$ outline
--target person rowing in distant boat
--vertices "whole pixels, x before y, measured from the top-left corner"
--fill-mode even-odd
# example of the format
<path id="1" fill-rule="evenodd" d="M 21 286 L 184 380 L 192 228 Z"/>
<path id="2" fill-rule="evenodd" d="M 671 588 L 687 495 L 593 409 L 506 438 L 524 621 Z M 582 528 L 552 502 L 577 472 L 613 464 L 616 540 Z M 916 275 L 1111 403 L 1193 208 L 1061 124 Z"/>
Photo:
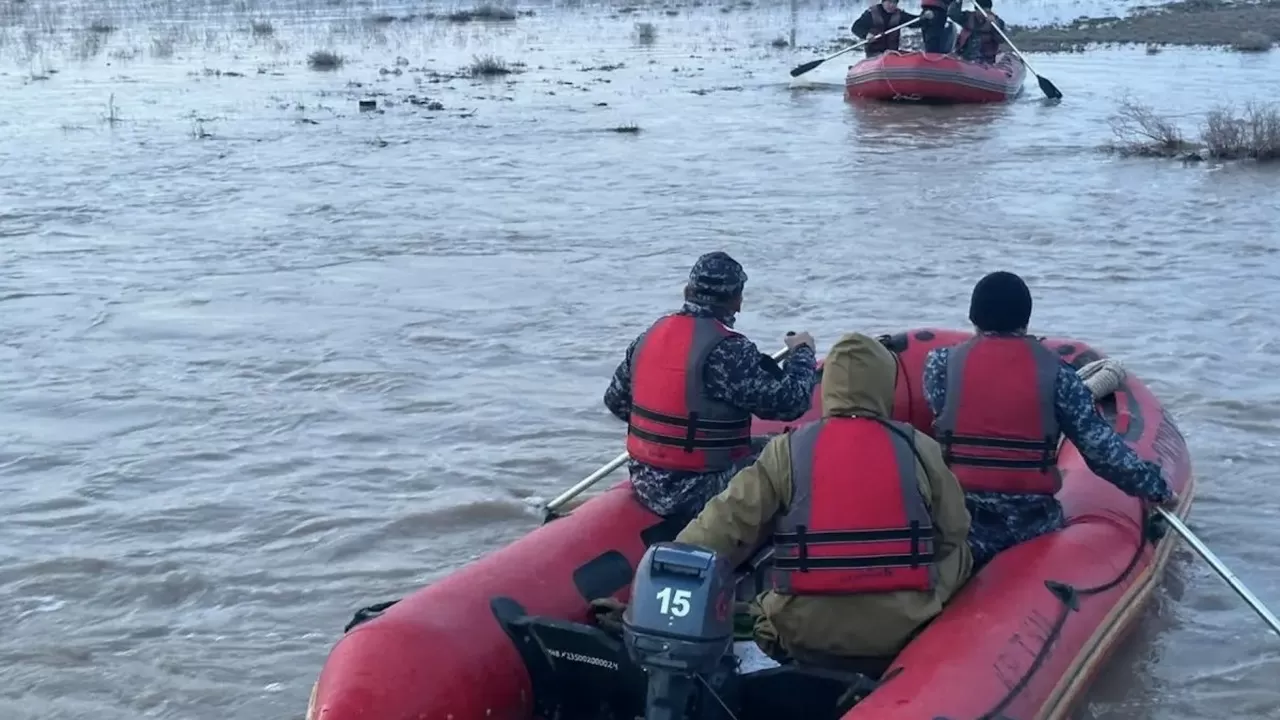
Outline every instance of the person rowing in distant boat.
<path id="1" fill-rule="evenodd" d="M 923 374 L 923 393 L 935 417 L 934 432 L 947 462 L 965 490 L 972 525 L 969 539 L 977 568 L 1004 550 L 1065 527 L 1064 510 L 1055 496 L 1063 483 L 1057 467 L 1060 436 L 1070 439 L 1091 471 L 1128 495 L 1156 503 L 1176 503 L 1176 498 L 1158 464 L 1143 460 L 1096 410 L 1093 395 L 1073 368 L 1027 332 L 1033 301 L 1025 282 L 1016 274 L 1000 271 L 985 275 L 973 289 L 969 316 L 977 335 L 959 346 L 937 348 L 928 353 Z"/>
<path id="2" fill-rule="evenodd" d="M 922 21 L 920 25 L 924 52 L 942 54 L 949 53 L 952 49 L 953 37 L 950 25 L 948 21 L 948 14 L 951 4 L 951 0 L 921 0 L 922 11 L 921 16 Z M 957 4 L 962 0 L 953 0 Z"/>
<path id="3" fill-rule="evenodd" d="M 786 336 L 785 342 L 790 351 L 784 369 L 731 326 L 741 308 L 747 276 L 741 265 L 725 252 L 713 252 L 700 257 L 690 271 L 681 311 L 662 317 L 630 344 L 602 398 L 611 414 L 628 423 L 627 449 L 632 487 L 638 500 L 655 514 L 687 521 L 726 486 L 735 471 L 753 461 L 751 434 L 752 414 L 767 420 L 793 421 L 809 410 L 817 381 L 814 339 L 806 332 Z"/>
<path id="4" fill-rule="evenodd" d="M 887 51 L 897 51 L 900 46 L 901 31 L 885 32 L 906 23 L 916 21 L 918 16 L 900 9 L 898 0 L 881 0 L 865 11 L 851 26 L 851 33 L 860 39 L 875 38 L 864 47 L 865 53 L 868 58 L 877 56 Z"/>
<path id="5" fill-rule="evenodd" d="M 966 11 L 962 9 L 962 0 L 955 0 L 948 11 L 948 17 L 959 26 L 960 32 L 955 45 L 955 54 L 968 61 L 993 64 L 1001 48 L 1002 38 L 1000 32 L 1007 30 L 1003 20 L 991 10 L 993 0 L 975 0 L 976 5 L 986 11 L 985 14 L 979 10 Z"/>

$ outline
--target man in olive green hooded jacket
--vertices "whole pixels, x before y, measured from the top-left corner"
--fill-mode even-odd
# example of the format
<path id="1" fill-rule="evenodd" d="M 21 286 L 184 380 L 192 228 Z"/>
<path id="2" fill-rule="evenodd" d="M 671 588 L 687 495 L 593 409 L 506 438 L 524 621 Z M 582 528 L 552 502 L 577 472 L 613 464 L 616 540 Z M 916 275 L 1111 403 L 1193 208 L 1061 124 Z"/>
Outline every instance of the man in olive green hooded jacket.
<path id="1" fill-rule="evenodd" d="M 885 657 L 897 654 L 917 631 L 936 615 L 969 577 L 973 559 L 967 543 L 970 521 L 961 487 L 944 462 L 939 446 L 928 435 L 912 430 L 918 455 L 915 474 L 938 535 L 936 587 L 930 592 L 907 591 L 839 596 L 799 596 L 770 591 L 758 597 L 752 608 L 756 643 L 771 658 L 820 664 L 843 657 Z M 774 519 L 788 510 L 793 494 L 789 434 L 772 438 L 755 463 L 735 475 L 724 492 L 713 498 L 675 540 L 707 547 L 727 557 L 734 567 L 743 563 L 768 539 Z M 826 358 L 822 381 L 823 416 L 873 416 L 890 419 L 897 369 L 895 356 L 875 339 L 857 333 L 843 336 Z"/>

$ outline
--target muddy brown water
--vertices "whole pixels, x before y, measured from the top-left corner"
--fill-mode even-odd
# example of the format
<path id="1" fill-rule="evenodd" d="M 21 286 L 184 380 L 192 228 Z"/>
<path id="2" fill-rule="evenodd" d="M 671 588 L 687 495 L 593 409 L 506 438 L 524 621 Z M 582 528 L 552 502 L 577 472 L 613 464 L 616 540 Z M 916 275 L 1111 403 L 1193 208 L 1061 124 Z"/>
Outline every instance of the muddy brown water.
<path id="1" fill-rule="evenodd" d="M 407 593 L 536 526 L 536 506 L 618 453 L 623 433 L 599 399 L 627 341 L 677 300 L 683 274 L 697 254 L 722 247 L 742 259 L 751 276 L 741 328 L 771 351 L 786 330 L 810 329 L 825 349 L 843 332 L 964 324 L 968 289 L 983 272 L 1002 267 L 1025 274 L 1036 292 L 1035 330 L 1083 338 L 1122 358 L 1168 402 L 1191 441 L 1201 485 L 1193 524 L 1264 600 L 1280 605 L 1278 501 L 1277 268 L 1275 174 L 1257 166 L 1121 160 L 1100 153 L 1115 98 L 1127 91 L 1191 125 L 1216 102 L 1264 99 L 1280 89 L 1275 61 L 1220 52 L 1127 50 L 1033 57 L 1067 99 L 1045 106 L 1030 79 L 1023 99 L 1004 107 L 929 109 L 847 105 L 841 98 L 842 62 L 831 62 L 792 87 L 785 72 L 813 54 L 769 45 L 794 30 L 799 44 L 823 45 L 853 18 L 837 7 L 619 7 L 530 6 L 537 14 L 507 24 L 364 23 L 373 13 L 410 11 L 369 6 L 59 6 L 9 2 L 0 11 L 0 588 L 0 716 L 8 719 L 298 719 L 324 657 L 354 608 Z M 1267 717 L 1277 705 L 1278 642 L 1203 565 L 1182 552 L 1156 601 L 1079 711 L 1079 718 Z M 491 82 L 438 78 L 490 52 L 525 71 Z M 1011 23 L 1076 16 L 1086 7 L 1009 4 Z M 335 72 L 308 71 L 306 54 L 330 47 L 348 58 Z M 247 32 L 253 16 L 272 23 L 271 36 Z M 653 22 L 656 40 L 645 46 L 635 28 Z M 375 97 L 385 113 L 357 111 L 363 97 Z M 407 102 L 409 94 L 442 103 L 442 111 Z M 86 31 L 96 18 L 114 31 Z"/>

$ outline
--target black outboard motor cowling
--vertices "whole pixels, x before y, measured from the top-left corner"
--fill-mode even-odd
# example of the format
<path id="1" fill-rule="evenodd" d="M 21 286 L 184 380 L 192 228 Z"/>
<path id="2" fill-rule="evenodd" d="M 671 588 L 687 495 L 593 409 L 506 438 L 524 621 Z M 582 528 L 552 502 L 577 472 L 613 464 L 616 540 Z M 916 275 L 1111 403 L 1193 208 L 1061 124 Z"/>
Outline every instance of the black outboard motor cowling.
<path id="1" fill-rule="evenodd" d="M 679 543 L 659 543 L 649 548 L 639 563 L 633 583 L 631 601 L 623 617 L 624 642 L 631 659 L 649 674 L 645 720 L 685 720 L 698 685 L 705 682 L 709 689 L 719 684 L 710 678 L 725 675 L 726 658 L 732 660 L 734 587 L 733 569 L 713 551 L 694 545 Z"/>

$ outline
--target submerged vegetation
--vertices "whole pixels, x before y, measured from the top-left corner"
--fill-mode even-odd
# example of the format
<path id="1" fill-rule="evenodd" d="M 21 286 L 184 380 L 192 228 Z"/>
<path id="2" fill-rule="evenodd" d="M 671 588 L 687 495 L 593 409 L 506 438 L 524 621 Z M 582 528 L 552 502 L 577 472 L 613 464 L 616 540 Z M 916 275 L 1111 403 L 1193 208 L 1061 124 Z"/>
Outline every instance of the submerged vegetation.
<path id="1" fill-rule="evenodd" d="M 1266 52 L 1270 50 L 1273 44 L 1272 38 L 1263 33 L 1255 31 L 1245 31 L 1240 36 L 1232 45 L 1233 49 L 1240 52 Z"/>
<path id="2" fill-rule="evenodd" d="M 452 22 L 462 23 L 474 21 L 515 21 L 517 16 L 515 11 L 493 5 L 485 4 L 470 10 L 457 10 L 446 15 L 446 19 Z"/>
<path id="3" fill-rule="evenodd" d="M 656 40 L 657 34 L 657 30 L 653 23 L 644 22 L 636 25 L 636 36 L 638 43 L 646 45 L 651 44 Z"/>
<path id="4" fill-rule="evenodd" d="M 472 62 L 465 71 L 471 77 L 490 77 L 507 75 L 513 72 L 512 68 L 503 60 L 493 55 L 474 57 Z"/>
<path id="5" fill-rule="evenodd" d="M 1225 160 L 1253 159 L 1259 161 L 1280 161 L 1280 107 L 1270 103 L 1248 103 L 1240 110 L 1224 106 L 1208 112 L 1200 124 L 1196 140 L 1189 139 L 1176 120 L 1159 114 L 1150 107 L 1126 97 L 1111 117 L 1110 122 L 1115 140 L 1110 149 L 1125 156 L 1176 157 L 1191 160 L 1209 158 Z"/>
<path id="6" fill-rule="evenodd" d="M 318 50 L 313 52 L 308 56 L 307 61 L 308 65 L 311 69 L 323 71 L 332 70 L 339 68 L 344 64 L 345 60 L 340 54 L 330 50 Z"/>

